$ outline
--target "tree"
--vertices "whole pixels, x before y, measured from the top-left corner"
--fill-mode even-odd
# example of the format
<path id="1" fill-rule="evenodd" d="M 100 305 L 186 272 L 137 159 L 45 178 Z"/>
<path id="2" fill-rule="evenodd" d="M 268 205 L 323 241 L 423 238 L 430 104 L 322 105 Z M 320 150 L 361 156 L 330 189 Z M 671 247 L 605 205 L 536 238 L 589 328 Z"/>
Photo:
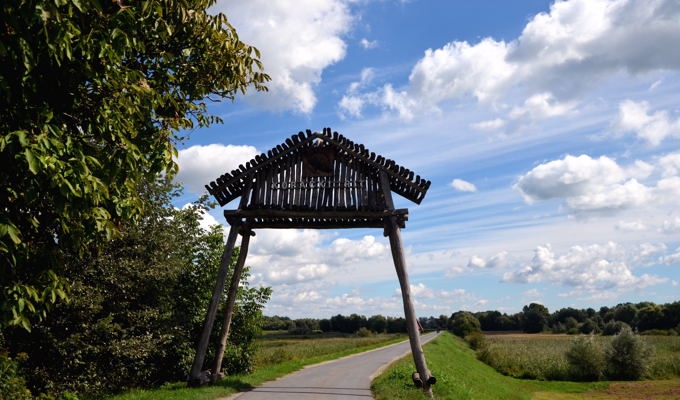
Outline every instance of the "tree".
<path id="1" fill-rule="evenodd" d="M 61 276 L 65 253 L 82 254 L 114 236 L 121 224 L 142 214 L 143 204 L 137 196 L 137 188 L 144 178 L 162 173 L 173 174 L 177 168 L 172 158 L 185 130 L 221 122 L 207 112 L 206 101 L 232 98 L 250 87 L 261 91 L 269 77 L 262 73 L 257 50 L 241 42 L 224 14 L 210 15 L 205 11 L 215 0 L 86 1 L 6 0 L 0 7 L 0 159 L 0 278 L 4 284 L 0 296 L 0 326 L 19 325 L 29 330 L 32 321 L 40 320 L 57 300 L 67 298 L 68 285 Z"/>
<path id="2" fill-rule="evenodd" d="M 525 333 L 538 333 L 542 331 L 546 328 L 550 315 L 548 309 L 543 305 L 536 303 L 532 303 L 523 307 L 523 328 Z"/>
<path id="3" fill-rule="evenodd" d="M 132 387 L 147 387 L 182 379 L 192 363 L 196 344 L 201 331 L 208 301 L 212 295 L 217 265 L 222 255 L 224 240 L 222 228 L 218 225 L 207 232 L 200 227 L 201 204 L 179 210 L 172 206 L 171 199 L 177 194 L 166 177 L 158 181 L 151 181 L 140 188 L 140 197 L 145 201 L 145 212 L 138 221 L 120 226 L 121 235 L 105 244 L 99 254 L 85 258 L 73 256 L 63 272 L 73 286 L 70 303 L 61 303 L 28 333 L 17 327 L 5 328 L 5 336 L 12 352 L 28 353 L 26 378 L 35 391 L 54 392 L 75 391 L 93 398 Z M 226 357 L 225 365 L 249 365 L 253 339 L 261 323 L 261 309 L 269 297 L 270 288 L 249 288 L 245 279 L 237 300 L 233 327 L 229 343 L 231 351 Z M 236 252 L 232 256 L 232 265 L 236 260 Z M 219 334 L 219 326 L 215 326 L 215 335 Z M 239 360 L 230 361 L 230 355 Z"/>
<path id="4" fill-rule="evenodd" d="M 479 321 L 472 313 L 465 311 L 460 311 L 453 314 L 449 322 L 449 330 L 456 335 L 463 338 L 473 333 L 477 332 L 481 332 L 481 325 Z"/>

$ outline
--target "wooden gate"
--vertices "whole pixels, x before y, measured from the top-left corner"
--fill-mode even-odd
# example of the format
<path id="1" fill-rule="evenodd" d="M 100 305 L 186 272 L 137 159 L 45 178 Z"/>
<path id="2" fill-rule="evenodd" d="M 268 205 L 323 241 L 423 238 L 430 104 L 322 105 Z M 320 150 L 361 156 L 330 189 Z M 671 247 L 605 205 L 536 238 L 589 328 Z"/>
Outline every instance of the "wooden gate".
<path id="1" fill-rule="evenodd" d="M 322 133 L 308 131 L 294 135 L 283 143 L 251 160 L 237 169 L 224 174 L 205 187 L 222 207 L 240 197 L 238 209 L 223 211 L 230 228 L 213 294 L 189 379 L 191 385 L 200 384 L 205 356 L 219 301 L 223 293 L 231 255 L 238 235 L 242 236 L 241 251 L 229 288 L 222 332 L 210 380 L 220 377 L 222 358 L 229 332 L 235 298 L 253 230 L 261 228 L 287 229 L 295 228 L 332 229 L 357 228 L 383 228 L 385 236 L 389 237 L 393 259 L 400 284 L 411 347 L 417 371 L 426 391 L 436 381 L 427 368 L 420 342 L 417 321 L 410 295 L 410 289 L 400 232 L 408 218 L 408 209 L 395 209 L 392 197 L 395 193 L 417 204 L 422 201 L 431 183 L 396 163 L 372 152 L 326 127 Z"/>

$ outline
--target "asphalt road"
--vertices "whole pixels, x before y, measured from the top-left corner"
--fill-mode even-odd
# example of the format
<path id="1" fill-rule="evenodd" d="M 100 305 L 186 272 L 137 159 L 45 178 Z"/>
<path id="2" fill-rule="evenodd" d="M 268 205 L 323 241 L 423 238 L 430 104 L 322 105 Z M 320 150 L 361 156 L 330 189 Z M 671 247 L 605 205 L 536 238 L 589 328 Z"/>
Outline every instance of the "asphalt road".
<path id="1" fill-rule="evenodd" d="M 229 397 L 230 400 L 351 400 L 369 399 L 373 398 L 370 388 L 371 381 L 393 362 L 407 354 L 410 354 L 410 345 L 408 340 L 396 344 L 343 358 L 307 367 L 299 371 L 262 385 L 249 391 Z M 421 344 L 425 343 L 438 335 L 432 333 L 421 336 Z"/>

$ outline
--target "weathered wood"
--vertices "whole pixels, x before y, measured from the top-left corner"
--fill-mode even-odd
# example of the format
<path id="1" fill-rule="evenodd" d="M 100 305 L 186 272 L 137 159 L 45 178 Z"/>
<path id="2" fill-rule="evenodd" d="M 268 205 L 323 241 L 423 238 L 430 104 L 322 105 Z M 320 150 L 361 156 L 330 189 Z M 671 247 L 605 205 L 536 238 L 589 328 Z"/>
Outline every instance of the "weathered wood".
<path id="1" fill-rule="evenodd" d="M 211 378 L 213 382 L 223 376 L 221 372 L 222 368 L 222 362 L 227 341 L 229 336 L 231 323 L 233 315 L 234 307 L 240 281 L 248 251 L 249 246 L 250 236 L 254 234 L 252 231 L 246 229 L 241 232 L 242 238 L 239 255 L 231 279 L 226 301 L 226 307 L 220 337 L 220 341 L 216 351 L 216 356 L 213 367 L 213 373 Z"/>
<path id="2" fill-rule="evenodd" d="M 420 333 L 417 319 L 411 298 L 410 286 L 404 254 L 400 231 L 397 225 L 395 217 L 390 216 L 385 219 L 386 230 L 388 233 L 392 255 L 400 285 L 408 334 L 413 358 L 416 368 L 423 383 L 423 390 L 432 398 L 432 393 L 430 385 L 429 372 L 420 341 Z M 391 194 L 389 179 L 385 172 L 381 172 L 381 181 L 383 193 L 387 209 L 394 209 L 394 206 Z"/>
<path id="3" fill-rule="evenodd" d="M 418 176 L 414 182 L 413 177 L 409 170 L 397 165 L 393 160 L 388 160 L 367 150 L 360 144 L 355 143 L 336 132 L 331 132 L 330 128 L 324 128 L 323 133 L 301 132 L 293 136 L 284 143 L 267 152 L 257 156 L 246 164 L 246 166 L 241 165 L 230 174 L 222 174 L 215 183 L 207 186 L 208 191 L 223 205 L 239 196 L 245 184 L 241 178 L 246 173 L 254 174 L 261 170 L 270 169 L 278 170 L 288 157 L 308 148 L 316 146 L 332 146 L 346 154 L 346 158 L 352 160 L 355 165 L 351 166 L 351 170 L 366 170 L 377 174 L 378 171 L 387 171 L 394 191 L 412 201 L 420 203 L 424 197 L 429 187 L 430 181 L 420 181 Z M 302 198 L 311 201 L 317 199 L 307 190 L 301 189 Z"/>
<path id="4" fill-rule="evenodd" d="M 209 305 L 202 332 L 197 349 L 192 367 L 190 372 L 188 384 L 191 386 L 197 386 L 202 384 L 201 375 L 210 336 L 214 322 L 219 301 L 224 290 L 224 286 L 231 259 L 232 252 L 234 248 L 239 229 L 239 225 L 232 225 L 229 234 L 223 253 L 212 298 Z"/>

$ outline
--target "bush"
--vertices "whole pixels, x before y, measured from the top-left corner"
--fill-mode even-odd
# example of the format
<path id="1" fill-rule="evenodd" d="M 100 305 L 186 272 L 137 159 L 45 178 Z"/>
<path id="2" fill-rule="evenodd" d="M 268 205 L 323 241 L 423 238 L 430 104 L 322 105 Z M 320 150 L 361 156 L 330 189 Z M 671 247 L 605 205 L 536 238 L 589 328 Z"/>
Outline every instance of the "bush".
<path id="1" fill-rule="evenodd" d="M 626 328 L 630 329 L 630 326 L 626 323 L 622 321 L 615 321 L 613 320 L 606 323 L 603 330 L 602 335 L 607 336 L 611 336 L 619 334 L 622 330 Z"/>
<path id="2" fill-rule="evenodd" d="M 373 335 L 374 333 L 370 330 L 365 327 L 361 327 L 356 333 L 357 336 L 360 337 L 369 337 Z"/>
<path id="3" fill-rule="evenodd" d="M 452 314 L 452 318 L 449 322 L 449 330 L 454 334 L 459 337 L 463 338 L 475 332 L 481 332 L 481 325 L 478 319 L 474 315 L 469 312 L 463 311 Z"/>
<path id="4" fill-rule="evenodd" d="M 5 399 L 28 400 L 32 399 L 31 392 L 26 387 L 25 380 L 19 375 L 18 371 L 19 367 L 18 362 L 10 358 L 3 354 L 0 354 L 0 399 Z"/>
<path id="5" fill-rule="evenodd" d="M 603 374 L 605 366 L 604 352 L 601 346 L 594 340 L 592 336 L 579 336 L 572 342 L 571 346 L 567 352 L 566 357 L 569 364 L 569 370 L 570 380 L 579 381 L 598 381 Z"/>
<path id="6" fill-rule="evenodd" d="M 467 342 L 471 349 L 476 350 L 481 350 L 487 346 L 486 336 L 481 332 L 477 331 L 466 336 L 464 339 Z"/>
<path id="7" fill-rule="evenodd" d="M 621 330 L 621 332 L 612 339 L 610 348 L 608 348 L 605 354 L 606 362 L 606 373 L 608 378 L 614 380 L 637 380 L 643 377 L 648 370 L 651 362 L 652 350 L 642 340 L 639 336 L 635 335 L 629 327 Z"/>

